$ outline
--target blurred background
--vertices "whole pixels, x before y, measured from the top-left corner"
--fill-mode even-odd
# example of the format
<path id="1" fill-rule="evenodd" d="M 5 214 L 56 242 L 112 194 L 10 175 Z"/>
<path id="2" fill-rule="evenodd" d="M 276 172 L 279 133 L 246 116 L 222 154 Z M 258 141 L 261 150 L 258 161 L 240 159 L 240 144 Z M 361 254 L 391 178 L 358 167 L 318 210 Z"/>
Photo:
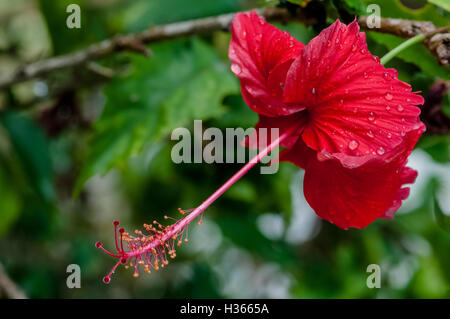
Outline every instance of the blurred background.
<path id="1" fill-rule="evenodd" d="M 399 78 L 412 84 L 414 91 L 421 91 L 437 120 L 436 127 L 423 136 L 410 159 L 410 165 L 420 172 L 410 196 L 393 220 L 378 220 L 363 230 L 343 230 L 317 218 L 303 197 L 302 184 L 303 172 L 289 163 L 282 163 L 276 175 L 261 175 L 257 169 L 252 170 L 207 210 L 203 225 L 190 228 L 190 242 L 177 250 L 177 258 L 161 271 L 134 279 L 131 271 L 120 267 L 109 285 L 102 284 L 102 278 L 116 262 L 95 248 L 93 244 L 100 239 L 108 249 L 114 246 L 112 221 L 117 219 L 130 231 L 165 215 L 176 216 L 178 207 L 189 208 L 197 206 L 239 168 L 242 164 L 174 164 L 170 158 L 171 147 L 170 131 L 182 125 L 192 130 L 193 119 L 203 119 L 203 127 L 252 127 L 258 118 L 242 101 L 237 79 L 231 73 L 227 53 L 230 33 L 215 32 L 207 35 L 162 42 L 150 46 L 152 57 L 122 52 L 80 67 L 53 72 L 44 77 L 15 85 L 0 91 L 0 249 L 1 277 L 6 278 L 30 298 L 391 298 L 450 298 L 450 129 L 449 68 L 439 65 L 436 58 L 421 44 L 414 45 L 388 63 L 399 71 Z M 0 0 L 0 75 L 7 75 L 25 63 L 72 52 L 115 35 L 141 31 L 150 26 L 267 6 L 280 5 L 279 1 L 235 0 Z M 300 6 L 304 13 L 318 22 L 308 27 L 300 23 L 276 24 L 305 44 L 338 17 L 346 21 L 357 15 L 365 15 L 367 4 L 379 4 L 383 17 L 431 21 L 437 26 L 448 26 L 450 14 L 445 8 L 447 1 L 407 0 L 360 1 L 356 0 L 282 0 L 281 5 Z M 368 32 L 368 45 L 373 55 L 381 56 L 404 40 L 391 35 Z M 69 289 L 66 285 L 66 266 L 77 263 L 81 268 L 81 289 Z M 71 2 L 81 6 L 81 29 L 68 29 L 66 8 Z M 381 289 L 369 289 L 366 285 L 368 264 L 381 265 Z M 5 298 L 9 295 L 0 286 L 0 296 Z"/>

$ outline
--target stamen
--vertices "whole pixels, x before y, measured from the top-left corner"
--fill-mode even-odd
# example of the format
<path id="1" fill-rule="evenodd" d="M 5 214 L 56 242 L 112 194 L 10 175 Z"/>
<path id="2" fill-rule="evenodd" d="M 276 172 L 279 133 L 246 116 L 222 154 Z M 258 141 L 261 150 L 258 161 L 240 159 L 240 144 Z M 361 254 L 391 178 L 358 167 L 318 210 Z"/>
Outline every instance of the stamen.
<path id="1" fill-rule="evenodd" d="M 151 225 L 143 224 L 146 234 L 139 230 L 135 231 L 136 236 L 132 236 L 122 228 L 116 230 L 119 225 L 118 221 L 113 222 L 115 229 L 115 244 L 118 254 L 114 254 L 104 249 L 101 242 L 97 242 L 95 246 L 111 256 L 119 259 L 108 275 L 103 278 L 104 283 L 109 283 L 112 275 L 120 264 L 124 264 L 125 268 L 134 267 L 133 277 L 139 277 L 139 267 L 143 265 L 145 273 L 150 274 L 150 266 L 156 271 L 168 265 L 169 261 L 168 257 L 173 258 L 177 257 L 175 247 L 179 247 L 184 242 L 188 242 L 189 224 L 197 218 L 197 224 L 201 226 L 203 219 L 203 215 L 206 209 L 230 187 L 249 171 L 256 164 L 295 131 L 299 130 L 299 125 L 295 125 L 289 129 L 254 157 L 198 207 L 194 209 L 183 210 L 178 208 L 179 213 L 185 217 L 179 220 L 164 215 L 165 220 L 174 220 L 175 222 L 171 225 L 166 226 L 154 220 Z M 118 231 L 120 235 L 120 249 L 119 246 L 117 232 Z M 126 261 L 134 259 L 134 265 L 131 261 L 128 266 Z M 125 251 L 123 242 L 127 243 Z"/>

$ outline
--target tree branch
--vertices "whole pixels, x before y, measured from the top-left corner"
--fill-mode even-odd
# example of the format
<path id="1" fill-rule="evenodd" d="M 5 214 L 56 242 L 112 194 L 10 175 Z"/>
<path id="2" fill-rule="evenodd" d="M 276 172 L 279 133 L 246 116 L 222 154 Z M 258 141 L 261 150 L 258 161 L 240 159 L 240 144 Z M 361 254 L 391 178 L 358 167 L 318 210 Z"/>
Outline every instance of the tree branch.
<path id="1" fill-rule="evenodd" d="M 441 65 L 446 66 L 450 64 L 450 33 L 447 33 L 449 28 L 448 27 L 440 28 L 436 28 L 432 22 L 424 21 L 418 21 L 388 18 L 381 18 L 380 28 L 369 28 L 368 21 L 369 17 L 365 16 L 358 17 L 358 23 L 360 24 L 361 28 L 365 30 L 391 34 L 404 38 L 410 38 L 423 33 L 427 37 L 424 43 L 427 47 L 438 59 Z"/>
<path id="2" fill-rule="evenodd" d="M 4 271 L 4 270 L 1 264 L 0 265 L 0 297 L 4 295 L 6 298 L 15 299 L 27 299 L 27 297 L 23 291 L 12 281 Z"/>
<path id="3" fill-rule="evenodd" d="M 18 83 L 43 76 L 54 71 L 79 66 L 124 50 L 132 51 L 148 55 L 152 53 L 144 46 L 150 43 L 187 36 L 229 30 L 234 13 L 211 17 L 191 20 L 152 27 L 139 33 L 114 37 L 92 45 L 85 49 L 72 53 L 39 61 L 18 67 L 12 74 L 0 79 L 0 89 L 4 89 Z M 430 22 L 415 21 L 386 18 L 381 18 L 381 28 L 370 29 L 367 23 L 368 17 L 362 16 L 357 20 L 363 29 L 393 34 L 407 39 L 420 33 L 428 34 L 437 30 L 435 26 Z M 301 14 L 301 10 L 298 14 L 293 15 L 287 10 L 282 8 L 267 7 L 255 10 L 269 20 L 274 20 L 286 22 L 292 20 L 300 21 L 308 25 L 316 22 Z M 441 64 L 448 64 L 449 58 L 449 34 L 437 34 L 426 42 L 428 47 L 440 60 Z"/>

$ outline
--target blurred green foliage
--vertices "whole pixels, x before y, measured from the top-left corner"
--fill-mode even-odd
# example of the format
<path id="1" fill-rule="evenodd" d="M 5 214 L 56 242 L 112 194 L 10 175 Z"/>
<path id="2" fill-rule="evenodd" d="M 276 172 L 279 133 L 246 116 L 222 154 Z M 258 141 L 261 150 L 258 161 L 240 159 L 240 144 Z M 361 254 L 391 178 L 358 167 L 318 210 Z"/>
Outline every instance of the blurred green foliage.
<path id="1" fill-rule="evenodd" d="M 191 130 L 194 118 L 204 120 L 203 127 L 252 127 L 258 118 L 245 104 L 240 94 L 239 84 L 229 69 L 227 51 L 230 35 L 224 31 L 150 45 L 152 56 L 148 58 L 132 53 L 121 53 L 98 62 L 97 67 L 114 71 L 111 79 L 86 68 L 62 71 L 42 79 L 19 85 L 0 93 L 0 261 L 13 280 L 31 297 L 83 298 L 240 297 L 347 298 L 450 298 L 450 236 L 448 195 L 450 187 L 450 135 L 423 136 L 419 144 L 415 163 L 422 179 L 409 205 L 392 220 L 378 220 L 364 230 L 342 230 L 315 217 L 304 200 L 301 187 L 302 174 L 292 165 L 283 163 L 276 175 L 260 175 L 257 166 L 207 210 L 204 225 L 190 228 L 191 242 L 181 247 L 176 260 L 163 270 L 147 278 L 133 279 L 130 271 L 119 269 L 108 287 L 100 280 L 114 261 L 94 248 L 94 243 L 100 239 L 108 248 L 113 246 L 112 221 L 117 218 L 129 230 L 167 215 L 175 216 L 178 207 L 191 208 L 206 198 L 239 168 L 242 164 L 175 164 L 169 159 L 173 143 L 168 136 L 175 127 L 185 126 Z M 29 52 L 40 52 L 34 59 L 71 52 L 119 33 L 137 32 L 149 26 L 272 5 L 279 1 L 238 0 L 195 1 L 173 0 L 78 0 L 62 1 L 0 0 L 0 71 L 5 72 L 30 59 Z M 369 3 L 380 5 L 382 16 L 430 21 L 441 27 L 450 24 L 445 1 L 369 0 L 280 1 L 284 5 L 315 6 L 310 14 L 324 14 L 328 23 L 337 18 L 345 19 L 364 12 Z M 426 96 L 435 81 L 449 80 L 449 69 L 442 67 L 423 45 L 417 44 L 400 53 L 388 66 L 398 69 L 400 77 Z M 369 32 L 368 44 L 372 53 L 380 57 L 403 41 L 395 36 Z M 306 44 L 316 35 L 322 25 L 307 27 L 299 23 L 275 24 Z M 82 29 L 65 28 L 66 8 L 69 3 L 78 3 L 82 9 Z M 80 265 L 82 272 L 82 289 L 68 289 L 66 285 L 66 266 L 73 263 Z M 373 263 L 382 267 L 382 289 L 369 289 L 366 285 L 366 266 Z M 448 93 L 442 99 L 441 110 L 450 115 Z"/>

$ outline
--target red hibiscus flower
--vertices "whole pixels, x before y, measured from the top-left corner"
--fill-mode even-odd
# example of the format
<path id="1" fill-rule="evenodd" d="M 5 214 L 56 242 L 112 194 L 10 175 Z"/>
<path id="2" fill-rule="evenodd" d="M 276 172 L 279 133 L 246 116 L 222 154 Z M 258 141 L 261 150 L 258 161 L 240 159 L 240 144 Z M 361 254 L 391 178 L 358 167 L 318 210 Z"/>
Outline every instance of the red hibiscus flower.
<path id="1" fill-rule="evenodd" d="M 364 34 L 359 32 L 359 26 L 354 22 L 347 26 L 337 21 L 305 46 L 286 33 L 266 23 L 264 19 L 253 12 L 248 14 L 236 14 L 232 24 L 232 38 L 229 51 L 232 70 L 241 81 L 242 94 L 249 107 L 260 115 L 257 128 L 278 128 L 281 134 L 263 149 L 202 203 L 194 209 L 180 210 L 183 218 L 164 217 L 175 221 L 170 225 L 163 225 L 154 220 L 151 225 L 144 224 L 145 231 L 135 231 L 136 236 L 131 235 L 122 228 L 118 229 L 119 222 L 114 222 L 116 252 L 107 251 L 99 241 L 95 246 L 118 260 L 103 281 L 109 283 L 112 275 L 121 263 L 134 268 L 134 276 L 138 278 L 140 265 L 148 274 L 165 266 L 176 256 L 176 248 L 188 240 L 188 228 L 195 220 L 200 225 L 206 209 L 265 156 L 279 145 L 286 148 L 280 155 L 281 160 L 289 161 L 305 169 L 304 190 L 306 199 L 318 215 L 342 228 L 363 228 L 379 217 L 391 218 L 409 193 L 409 189 L 404 184 L 414 182 L 417 172 L 406 166 L 407 158 L 426 127 L 419 120 L 420 109 L 415 106 L 424 102 L 422 97 L 411 91 L 411 86 L 397 79 L 397 71 L 383 67 L 376 58 L 368 52 Z"/>
<path id="2" fill-rule="evenodd" d="M 347 26 L 338 20 L 312 40 L 306 47 L 288 34 L 267 23 L 263 18 L 253 12 L 246 14 L 236 14 L 232 24 L 232 38 L 229 50 L 232 70 L 240 80 L 243 98 L 250 108 L 260 115 L 256 128 L 279 128 L 281 135 L 290 129 L 289 137 L 282 141 L 281 146 L 286 148 L 281 154 L 279 159 L 291 162 L 305 170 L 304 191 L 306 199 L 318 216 L 346 229 L 350 227 L 363 228 L 379 217 L 391 218 L 409 193 L 409 189 L 404 184 L 414 182 L 417 172 L 406 166 L 407 158 L 426 127 L 419 119 L 420 109 L 416 106 L 424 103 L 423 97 L 411 91 L 410 85 L 399 80 L 395 69 L 387 69 L 368 51 L 364 33 L 359 32 L 359 25 L 355 21 Z M 298 129 L 292 130 L 293 125 L 297 125 Z"/>

